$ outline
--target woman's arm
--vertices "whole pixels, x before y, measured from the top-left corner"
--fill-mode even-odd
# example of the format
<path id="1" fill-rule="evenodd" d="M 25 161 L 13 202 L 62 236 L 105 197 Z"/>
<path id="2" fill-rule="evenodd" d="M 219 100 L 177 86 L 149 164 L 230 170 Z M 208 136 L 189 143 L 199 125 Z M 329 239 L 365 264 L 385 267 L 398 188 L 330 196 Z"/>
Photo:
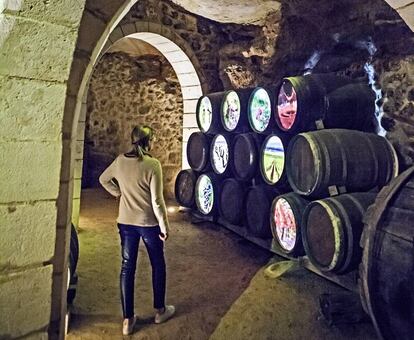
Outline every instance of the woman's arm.
<path id="1" fill-rule="evenodd" d="M 112 195 L 116 197 L 120 197 L 121 193 L 120 188 L 112 181 L 115 177 L 115 172 L 117 159 L 115 159 L 104 171 L 99 177 L 99 181 L 104 188 L 105 189 Z"/>
<path id="2" fill-rule="evenodd" d="M 158 160 L 155 160 L 155 164 L 153 173 L 151 179 L 150 185 L 152 204 L 153 210 L 156 217 L 160 226 L 161 232 L 167 236 L 169 229 L 169 223 L 165 204 L 163 194 L 163 184 L 161 164 Z"/>

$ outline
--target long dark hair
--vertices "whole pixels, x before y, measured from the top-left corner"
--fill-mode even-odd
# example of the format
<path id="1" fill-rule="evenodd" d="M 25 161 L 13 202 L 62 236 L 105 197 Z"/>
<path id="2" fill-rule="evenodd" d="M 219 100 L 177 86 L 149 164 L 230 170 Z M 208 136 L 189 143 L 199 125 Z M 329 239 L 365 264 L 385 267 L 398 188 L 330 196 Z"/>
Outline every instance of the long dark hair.
<path id="1" fill-rule="evenodd" d="M 150 127 L 145 125 L 143 126 L 136 126 L 132 129 L 131 136 L 131 142 L 133 145 L 133 150 L 128 154 L 133 154 L 140 161 L 142 160 L 144 155 L 149 155 L 149 147 L 150 142 L 153 137 L 153 129 Z"/>

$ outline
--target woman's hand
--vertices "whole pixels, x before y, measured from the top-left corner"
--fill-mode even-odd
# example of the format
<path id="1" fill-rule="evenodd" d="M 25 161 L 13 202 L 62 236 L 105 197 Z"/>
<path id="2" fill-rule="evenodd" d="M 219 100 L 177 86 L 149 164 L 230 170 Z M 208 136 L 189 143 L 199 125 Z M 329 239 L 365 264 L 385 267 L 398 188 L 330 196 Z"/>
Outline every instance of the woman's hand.
<path id="1" fill-rule="evenodd" d="M 159 236 L 159 237 L 164 243 L 168 238 L 168 233 L 160 233 Z"/>

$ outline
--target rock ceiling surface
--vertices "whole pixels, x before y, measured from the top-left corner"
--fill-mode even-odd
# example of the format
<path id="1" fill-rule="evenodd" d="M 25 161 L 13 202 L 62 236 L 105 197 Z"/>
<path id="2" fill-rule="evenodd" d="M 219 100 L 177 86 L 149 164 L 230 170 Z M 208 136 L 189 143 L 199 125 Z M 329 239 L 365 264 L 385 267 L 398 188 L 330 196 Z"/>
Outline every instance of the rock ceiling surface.
<path id="1" fill-rule="evenodd" d="M 224 23 L 251 24 L 262 25 L 266 17 L 269 13 L 278 11 L 281 5 L 279 1 L 271 0 L 202 0 L 173 0 L 173 2 L 181 6 L 190 12 L 207 18 L 213 20 Z"/>

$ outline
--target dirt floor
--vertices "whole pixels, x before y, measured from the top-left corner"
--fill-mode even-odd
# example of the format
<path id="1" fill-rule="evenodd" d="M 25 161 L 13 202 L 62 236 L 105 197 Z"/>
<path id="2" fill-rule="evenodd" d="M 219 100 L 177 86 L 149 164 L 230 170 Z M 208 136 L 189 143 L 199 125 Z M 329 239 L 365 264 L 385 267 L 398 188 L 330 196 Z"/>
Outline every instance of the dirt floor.
<path id="1" fill-rule="evenodd" d="M 154 340 L 163 339 L 181 340 L 188 339 L 200 340 L 207 339 L 221 340 L 302 339 L 310 340 L 377 339 L 374 330 L 370 323 L 329 328 L 318 312 L 318 298 L 321 293 L 345 292 L 343 289 L 304 269 L 289 272 L 276 279 L 271 279 L 264 274 L 263 269 L 270 262 L 283 260 L 213 223 L 191 224 L 187 213 L 177 212 L 170 214 L 171 227 L 170 238 L 166 244 L 167 272 L 167 302 L 176 305 L 177 313 L 175 317 L 164 324 L 158 325 L 153 324 L 151 277 L 149 262 L 144 245 L 140 248 L 136 281 L 135 311 L 140 318 L 135 334 L 125 338 Z M 117 211 L 116 201 L 103 191 L 96 189 L 87 189 L 82 192 L 81 218 L 79 231 L 80 247 L 80 257 L 78 266 L 79 284 L 73 307 L 68 339 L 122 339 L 121 330 L 122 317 L 119 296 L 119 279 L 120 253 L 119 238 L 115 222 Z M 170 201 L 169 206 L 176 204 Z"/>

